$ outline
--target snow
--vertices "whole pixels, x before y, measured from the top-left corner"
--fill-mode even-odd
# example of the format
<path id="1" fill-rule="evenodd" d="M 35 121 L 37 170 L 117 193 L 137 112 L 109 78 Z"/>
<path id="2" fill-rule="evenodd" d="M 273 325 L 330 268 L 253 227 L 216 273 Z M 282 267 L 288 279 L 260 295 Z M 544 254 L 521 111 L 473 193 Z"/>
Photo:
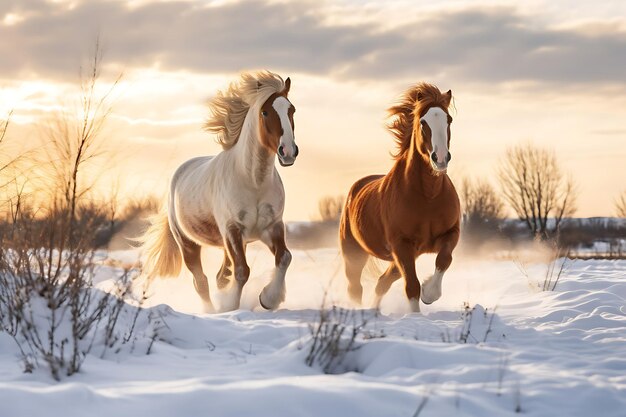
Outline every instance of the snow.
<path id="1" fill-rule="evenodd" d="M 29 375 L 22 372 L 17 349 L 8 335 L 0 332 L 0 417 L 33 416 L 249 416 L 413 416 L 420 406 L 420 416 L 514 416 L 517 409 L 527 416 L 624 416 L 626 405 L 626 260 L 588 260 L 569 263 L 554 292 L 538 292 L 547 266 L 539 262 L 527 263 L 524 274 L 512 260 L 456 258 L 444 277 L 442 299 L 428 306 L 422 305 L 422 314 L 410 314 L 401 281 L 394 284 L 382 303 L 380 316 L 366 310 L 369 320 L 358 349 L 348 353 L 343 363 L 346 373 L 326 376 L 319 367 L 310 368 L 304 363 L 310 338 L 309 325 L 317 320 L 322 304 L 352 307 L 346 297 L 340 256 L 335 248 L 293 252 L 294 258 L 287 275 L 287 298 L 279 311 L 267 312 L 258 306 L 258 293 L 269 280 L 273 258 L 265 248 L 254 245 L 247 250 L 252 276 L 244 291 L 241 311 L 205 315 L 187 271 L 180 278 L 156 281 L 135 331 L 135 343 L 102 355 L 97 346 L 87 358 L 80 373 L 56 383 L 43 368 Z M 99 288 L 109 289 L 120 265 L 131 265 L 138 255 L 132 251 L 101 253 L 102 264 L 97 273 Z M 213 277 L 221 262 L 221 251 L 207 250 L 203 259 L 208 277 Z M 418 275 L 425 278 L 434 272 L 434 257 L 429 256 L 418 259 Z M 374 279 L 365 279 L 365 302 L 371 301 Z M 214 280 L 210 279 L 212 296 L 219 300 Z M 120 319 L 130 321 L 130 313 Z"/>

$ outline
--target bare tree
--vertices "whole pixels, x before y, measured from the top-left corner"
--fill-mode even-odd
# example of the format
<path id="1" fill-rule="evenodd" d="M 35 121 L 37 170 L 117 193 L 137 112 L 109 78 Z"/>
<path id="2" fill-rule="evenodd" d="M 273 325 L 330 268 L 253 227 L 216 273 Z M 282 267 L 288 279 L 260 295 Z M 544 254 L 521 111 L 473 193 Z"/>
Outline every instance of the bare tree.
<path id="1" fill-rule="evenodd" d="M 61 188 L 56 188 L 54 197 L 55 204 L 60 205 L 68 211 L 70 222 L 76 222 L 76 212 L 79 200 L 92 189 L 93 183 L 88 183 L 84 177 L 86 165 L 104 152 L 101 136 L 104 127 L 112 111 L 111 96 L 121 79 L 122 73 L 117 77 L 109 88 L 100 95 L 97 90 L 101 70 L 102 52 L 99 39 L 96 39 L 94 54 L 86 72 L 81 66 L 80 77 L 80 101 L 75 114 L 67 110 L 58 113 L 51 118 L 45 127 L 43 139 L 48 161 L 54 172 L 54 183 Z"/>
<path id="2" fill-rule="evenodd" d="M 576 210 L 576 202 L 575 187 L 572 179 L 564 177 L 555 155 L 553 151 L 536 147 L 531 144 L 524 144 L 508 149 L 504 161 L 499 170 L 499 177 L 504 196 L 507 201 L 536 237 L 546 238 L 552 231 L 557 231 L 563 218 L 573 215 Z M 549 219 L 553 219 L 554 223 L 553 230 L 549 230 Z"/>
<path id="3" fill-rule="evenodd" d="M 626 218 L 626 191 L 624 191 L 618 198 L 615 202 L 616 213 L 618 217 L 625 218 Z"/>
<path id="4" fill-rule="evenodd" d="M 344 200 L 343 196 L 330 197 L 328 196 L 321 199 L 318 204 L 320 216 L 322 221 L 338 221 L 341 215 Z"/>
<path id="5" fill-rule="evenodd" d="M 463 208 L 463 217 L 466 227 L 481 227 L 495 225 L 504 217 L 504 203 L 489 182 L 484 180 L 474 180 L 467 178 L 462 182 L 461 196 Z"/>

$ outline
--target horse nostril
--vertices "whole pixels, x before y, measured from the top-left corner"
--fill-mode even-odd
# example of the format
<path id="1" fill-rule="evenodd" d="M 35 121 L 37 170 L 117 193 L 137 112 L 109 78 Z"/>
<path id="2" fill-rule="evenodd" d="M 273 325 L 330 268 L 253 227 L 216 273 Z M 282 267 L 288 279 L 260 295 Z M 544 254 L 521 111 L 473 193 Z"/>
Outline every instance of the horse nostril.
<path id="1" fill-rule="evenodd" d="M 281 157 L 284 157 L 285 156 L 284 151 L 284 149 L 282 145 L 281 144 L 278 148 L 278 152 Z"/>
<path id="2" fill-rule="evenodd" d="M 432 152 L 431 154 L 431 158 L 433 162 L 437 163 L 437 157 L 435 152 Z"/>
<path id="3" fill-rule="evenodd" d="M 294 144 L 295 147 L 294 158 L 298 156 L 299 152 L 299 150 L 298 146 Z"/>
<path id="4" fill-rule="evenodd" d="M 450 162 L 451 158 L 451 154 L 452 153 L 448 152 L 447 157 L 447 162 Z"/>

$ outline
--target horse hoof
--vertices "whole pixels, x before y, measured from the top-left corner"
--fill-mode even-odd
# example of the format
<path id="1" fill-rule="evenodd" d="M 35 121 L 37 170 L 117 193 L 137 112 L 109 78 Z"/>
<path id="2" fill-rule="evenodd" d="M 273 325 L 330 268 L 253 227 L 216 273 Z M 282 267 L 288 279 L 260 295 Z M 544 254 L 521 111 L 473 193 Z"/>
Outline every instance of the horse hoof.
<path id="1" fill-rule="evenodd" d="M 429 305 L 436 301 L 441 297 L 441 293 L 433 295 L 427 294 L 426 295 L 426 291 L 423 291 L 421 296 L 421 300 L 425 305 Z"/>
<path id="2" fill-rule="evenodd" d="M 269 311 L 273 310 L 273 309 L 265 305 L 262 300 L 261 293 L 259 296 L 259 300 L 260 304 L 264 309 Z"/>
<path id="3" fill-rule="evenodd" d="M 285 297 L 284 292 L 276 294 L 268 299 L 267 294 L 268 293 L 267 288 L 264 288 L 259 296 L 259 300 L 260 304 L 264 309 L 269 310 L 274 310 L 283 302 Z M 263 301 L 265 297 L 265 302 Z"/>
<path id="4" fill-rule="evenodd" d="M 259 295 L 259 300 L 260 304 L 265 310 L 272 311 L 276 309 L 280 303 L 280 301 L 273 306 L 269 306 L 267 305 L 263 302 L 262 294 Z"/>

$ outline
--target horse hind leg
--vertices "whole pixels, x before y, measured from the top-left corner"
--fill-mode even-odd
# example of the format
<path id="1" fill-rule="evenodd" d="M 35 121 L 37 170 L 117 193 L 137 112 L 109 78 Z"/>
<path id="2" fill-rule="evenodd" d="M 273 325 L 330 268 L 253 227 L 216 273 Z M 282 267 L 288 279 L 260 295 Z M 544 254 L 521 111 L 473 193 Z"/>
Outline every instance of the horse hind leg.
<path id="1" fill-rule="evenodd" d="M 194 286 L 196 291 L 204 302 L 207 309 L 212 310 L 212 305 L 207 278 L 203 271 L 201 261 L 201 247 L 194 242 L 183 238 L 181 247 L 183 254 L 183 259 L 187 267 L 193 275 L 194 279 Z"/>
<path id="2" fill-rule="evenodd" d="M 230 282 L 229 278 L 232 274 L 232 263 L 228 254 L 224 249 L 224 259 L 222 265 L 220 269 L 216 275 L 217 288 L 221 290 L 225 288 Z"/>
<path id="3" fill-rule="evenodd" d="M 345 272 L 348 282 L 348 294 L 351 300 L 356 304 L 360 305 L 362 302 L 363 288 L 361 282 L 361 275 L 367 261 L 368 256 L 364 251 L 363 254 L 359 254 L 357 255 L 353 254 L 349 256 L 344 255 L 345 267 Z"/>
<path id="4" fill-rule="evenodd" d="M 367 262 L 369 256 L 361 247 L 352 234 L 350 229 L 349 222 L 346 213 L 347 209 L 345 209 L 341 219 L 340 230 L 340 244 L 345 266 L 345 272 L 348 282 L 348 295 L 353 302 L 359 305 L 362 303 L 363 288 L 361 282 L 361 278 L 362 272 Z"/>
<path id="5" fill-rule="evenodd" d="M 380 303 L 383 297 L 389 290 L 392 284 L 401 277 L 401 273 L 396 264 L 392 262 L 384 273 L 380 277 L 375 288 L 375 296 L 374 300 L 373 307 L 377 309 L 380 308 Z"/>
<path id="6" fill-rule="evenodd" d="M 353 245 L 346 242 L 342 242 L 342 250 L 345 266 L 345 272 L 348 282 L 348 295 L 353 302 L 360 305 L 362 301 L 363 288 L 361 282 L 361 276 L 368 259 L 368 255 L 355 241 Z"/>

